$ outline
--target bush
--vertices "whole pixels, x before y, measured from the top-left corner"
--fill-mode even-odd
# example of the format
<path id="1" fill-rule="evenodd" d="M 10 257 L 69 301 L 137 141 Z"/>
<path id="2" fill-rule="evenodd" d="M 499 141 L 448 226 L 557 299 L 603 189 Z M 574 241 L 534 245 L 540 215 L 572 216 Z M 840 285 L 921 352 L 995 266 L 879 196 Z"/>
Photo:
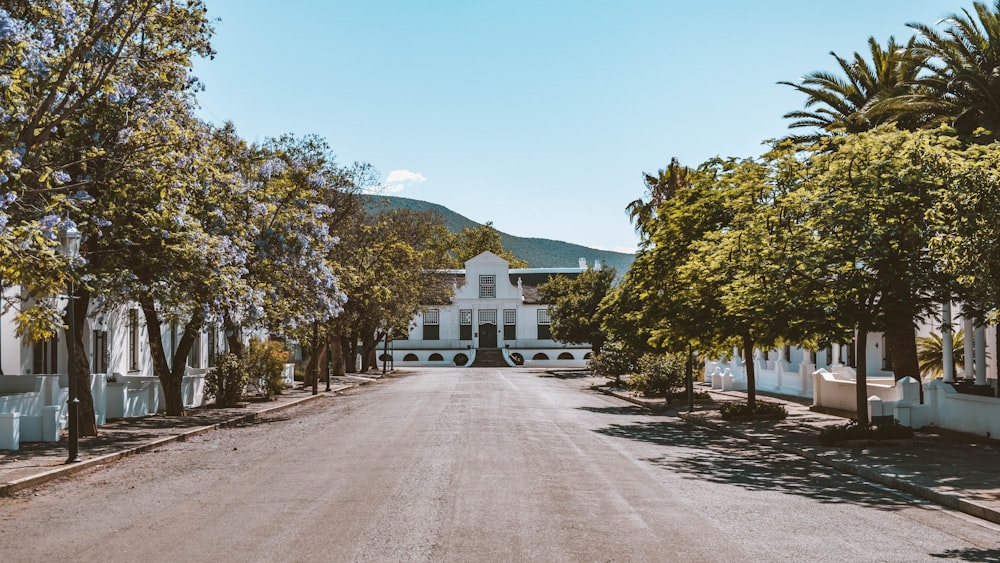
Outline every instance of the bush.
<path id="1" fill-rule="evenodd" d="M 751 409 L 749 404 L 745 402 L 731 402 L 723 403 L 720 408 L 721 417 L 725 420 L 743 419 L 762 420 L 781 420 L 787 418 L 787 411 L 783 404 L 761 401 L 755 401 L 755 408 Z"/>
<path id="2" fill-rule="evenodd" d="M 206 393 L 215 399 L 216 406 L 223 407 L 233 406 L 239 402 L 247 384 L 251 381 L 250 373 L 245 364 L 236 354 L 225 354 L 219 358 L 215 369 L 210 371 L 205 378 Z"/>
<path id="3" fill-rule="evenodd" d="M 861 426 L 857 420 L 852 419 L 847 423 L 826 428 L 820 431 L 819 442 L 823 445 L 829 446 L 852 440 L 875 440 L 898 439 L 910 439 L 914 436 L 911 428 L 900 425 L 898 421 L 893 420 L 892 424 L 876 425 L 870 423 L 866 426 Z"/>
<path id="4" fill-rule="evenodd" d="M 628 387 L 635 392 L 648 396 L 667 396 L 684 385 L 685 373 L 685 359 L 673 354 L 658 354 L 650 353 L 644 355 L 638 360 L 638 371 L 629 378 Z"/>
<path id="5" fill-rule="evenodd" d="M 600 353 L 594 353 L 587 363 L 587 367 L 596 375 L 614 378 L 616 384 L 621 385 L 621 375 L 637 372 L 638 366 L 635 353 L 620 342 L 612 340 L 603 343 Z"/>
<path id="6" fill-rule="evenodd" d="M 269 399 L 274 395 L 280 394 L 285 388 L 286 384 L 283 377 L 284 365 L 288 362 L 289 354 L 279 342 L 251 340 L 249 346 L 245 349 L 243 361 L 256 386 L 265 399 Z"/>

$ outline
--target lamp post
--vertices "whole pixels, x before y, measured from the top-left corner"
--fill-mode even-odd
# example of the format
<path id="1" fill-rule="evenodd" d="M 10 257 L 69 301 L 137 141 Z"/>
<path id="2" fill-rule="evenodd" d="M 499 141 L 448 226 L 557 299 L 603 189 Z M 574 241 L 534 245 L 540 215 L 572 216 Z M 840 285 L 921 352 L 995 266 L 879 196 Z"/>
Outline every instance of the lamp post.
<path id="1" fill-rule="evenodd" d="M 67 339 L 68 363 L 68 409 L 69 451 L 66 463 L 74 463 L 82 461 L 78 454 L 79 426 L 78 414 L 79 410 L 79 400 L 77 396 L 77 385 L 75 356 L 76 340 L 75 301 L 75 289 L 73 279 L 70 275 L 67 288 L 68 292 L 67 314 L 69 318 Z M 60 252 L 69 259 L 71 263 L 79 256 L 81 237 L 80 231 L 71 223 L 64 228 L 59 237 Z"/>

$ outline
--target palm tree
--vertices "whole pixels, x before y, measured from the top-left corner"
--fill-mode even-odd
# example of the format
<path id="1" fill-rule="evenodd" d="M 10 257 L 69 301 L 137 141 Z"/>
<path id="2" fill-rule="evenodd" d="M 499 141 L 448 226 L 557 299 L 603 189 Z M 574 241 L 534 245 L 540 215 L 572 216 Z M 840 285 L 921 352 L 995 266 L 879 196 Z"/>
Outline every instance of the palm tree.
<path id="1" fill-rule="evenodd" d="M 657 210 L 666 200 L 671 199 L 678 189 L 690 185 L 690 169 L 680 164 L 675 156 L 666 169 L 660 169 L 656 175 L 643 174 L 649 200 L 639 199 L 632 201 L 626 206 L 626 210 L 634 223 L 636 231 L 641 235 L 650 235 Z"/>
<path id="2" fill-rule="evenodd" d="M 924 378 L 931 379 L 943 376 L 943 337 L 937 333 L 931 333 L 928 337 L 917 337 L 917 345 L 918 363 L 920 372 Z M 952 373 L 956 373 L 955 366 L 964 364 L 964 330 L 959 330 L 952 334 L 952 348 L 953 352 Z"/>
<path id="3" fill-rule="evenodd" d="M 906 106 L 893 102 L 912 94 L 918 76 L 923 66 L 919 53 L 914 50 L 915 39 L 911 38 L 905 47 L 890 37 L 884 49 L 872 36 L 868 39 L 870 62 L 861 54 L 855 52 L 852 59 L 845 59 L 831 52 L 844 75 L 823 71 L 810 73 L 798 83 L 778 82 L 792 87 L 808 96 L 803 110 L 790 112 L 783 117 L 797 120 L 790 123 L 789 128 L 811 127 L 817 130 L 814 134 L 792 137 L 797 141 L 811 142 L 827 135 L 864 132 L 884 123 L 896 121 L 905 127 L 913 126 L 911 114 Z"/>
<path id="4" fill-rule="evenodd" d="M 990 139 L 1000 138 L 1000 0 L 991 7 L 981 2 L 973 2 L 975 17 L 966 9 L 940 21 L 949 26 L 941 33 L 926 25 L 917 23 L 907 24 L 921 36 L 914 49 L 928 71 L 919 81 L 925 88 L 904 101 L 916 110 L 948 120 L 960 134 L 967 135 L 982 127 L 991 133 Z"/>

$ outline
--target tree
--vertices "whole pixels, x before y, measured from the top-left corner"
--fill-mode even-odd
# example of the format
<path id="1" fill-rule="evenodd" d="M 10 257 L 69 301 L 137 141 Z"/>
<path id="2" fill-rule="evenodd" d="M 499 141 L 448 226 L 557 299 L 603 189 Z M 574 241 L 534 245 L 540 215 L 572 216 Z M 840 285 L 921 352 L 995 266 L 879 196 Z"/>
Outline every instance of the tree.
<path id="1" fill-rule="evenodd" d="M 83 258 L 72 273 L 76 279 L 78 326 L 83 326 L 90 296 L 122 276 L 103 267 L 101 238 L 114 215 L 110 209 L 131 195 L 119 179 L 150 160 L 143 154 L 160 150 L 160 138 L 143 135 L 159 119 L 159 130 L 168 130 L 177 107 L 187 109 L 197 82 L 188 72 L 192 55 L 212 56 L 208 40 L 212 32 L 202 3 L 145 0 L 132 2 L 43 1 L 37 2 L 14 1 L 0 8 L 0 148 L 0 184 L 7 190 L 1 219 L 7 227 L 0 236 L 0 255 L 5 283 L 18 283 L 32 299 L 19 309 L 18 322 L 21 334 L 29 341 L 47 337 L 56 326 L 45 308 L 54 278 L 64 282 L 66 274 L 52 252 L 55 230 L 75 222 L 84 233 Z M 81 332 L 77 330 L 74 363 L 81 403 L 81 435 L 96 435 L 89 381 L 89 364 Z M 145 186 L 142 179 L 130 188 Z"/>
<path id="2" fill-rule="evenodd" d="M 602 319 L 600 305 L 611 289 L 616 275 L 614 268 L 606 268 L 601 270 L 587 269 L 574 278 L 563 276 L 554 276 L 538 288 L 540 300 L 549 304 L 549 311 L 551 318 L 551 332 L 554 339 L 561 342 L 590 344 L 594 353 L 600 353 L 605 339 L 601 326 Z"/>
<path id="3" fill-rule="evenodd" d="M 446 301 L 450 296 L 452 288 L 449 281 L 435 272 L 451 264 L 447 253 L 451 239 L 447 230 L 435 214 L 407 210 L 377 211 L 369 213 L 363 209 L 348 222 L 340 226 L 343 234 L 334 256 L 347 298 L 343 319 L 332 327 L 334 335 L 341 332 L 348 336 L 348 349 L 344 350 L 346 357 L 355 358 L 357 341 L 362 343 L 362 372 L 377 364 L 377 343 L 390 334 L 407 334 L 409 322 L 422 306 Z"/>
<path id="4" fill-rule="evenodd" d="M 912 110 L 947 120 L 963 136 L 973 136 L 979 128 L 985 129 L 985 140 L 1000 139 L 1000 75 L 996 72 L 1000 65 L 1000 0 L 991 6 L 981 2 L 973 2 L 974 15 L 967 10 L 940 20 L 948 25 L 942 33 L 927 25 L 918 23 L 907 24 L 921 36 L 913 49 L 923 62 L 923 66 L 927 71 L 919 83 L 925 88 L 918 95 L 907 98 Z"/>
<path id="5" fill-rule="evenodd" d="M 868 40 L 870 62 L 861 54 L 855 53 L 852 59 L 845 59 L 831 51 L 843 75 L 822 71 L 810 73 L 798 83 L 784 81 L 778 83 L 789 86 L 806 95 L 805 109 L 787 113 L 784 117 L 795 120 L 788 127 L 816 129 L 814 133 L 795 137 L 799 141 L 813 142 L 827 135 L 859 133 L 887 123 L 901 121 L 902 125 L 914 126 L 921 121 L 914 115 L 912 106 L 898 103 L 903 98 L 909 99 L 916 91 L 917 78 L 926 59 L 914 47 L 915 39 L 910 39 L 906 46 L 901 45 L 891 36 L 883 49 L 873 37 Z"/>
<path id="6" fill-rule="evenodd" d="M 527 262 L 516 257 L 504 248 L 499 232 L 494 228 L 492 222 L 488 222 L 484 225 L 475 228 L 465 227 L 455 237 L 453 249 L 454 265 L 459 268 L 468 260 L 484 252 L 488 251 L 493 253 L 507 261 L 511 268 L 527 268 Z"/>
<path id="7" fill-rule="evenodd" d="M 934 332 L 927 337 L 917 337 L 917 344 L 919 365 L 922 375 L 927 378 L 934 379 L 942 376 L 944 364 L 943 359 L 944 340 L 941 334 Z M 952 348 L 953 352 L 952 361 L 952 373 L 956 373 L 955 366 L 964 364 L 964 330 L 960 330 L 951 334 Z"/>

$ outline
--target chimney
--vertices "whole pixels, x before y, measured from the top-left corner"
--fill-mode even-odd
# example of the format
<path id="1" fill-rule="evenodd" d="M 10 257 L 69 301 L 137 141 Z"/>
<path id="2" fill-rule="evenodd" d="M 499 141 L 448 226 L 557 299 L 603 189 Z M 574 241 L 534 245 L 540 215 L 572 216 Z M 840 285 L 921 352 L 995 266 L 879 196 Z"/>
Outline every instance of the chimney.
<path id="1" fill-rule="evenodd" d="M 580 269 L 586 269 L 587 267 L 587 262 L 585 258 L 581 256 L 578 260 L 578 265 Z"/>
<path id="2" fill-rule="evenodd" d="M 595 264 L 594 269 L 598 271 L 602 270 L 603 266 L 603 261 L 600 259 L 595 259 Z"/>

